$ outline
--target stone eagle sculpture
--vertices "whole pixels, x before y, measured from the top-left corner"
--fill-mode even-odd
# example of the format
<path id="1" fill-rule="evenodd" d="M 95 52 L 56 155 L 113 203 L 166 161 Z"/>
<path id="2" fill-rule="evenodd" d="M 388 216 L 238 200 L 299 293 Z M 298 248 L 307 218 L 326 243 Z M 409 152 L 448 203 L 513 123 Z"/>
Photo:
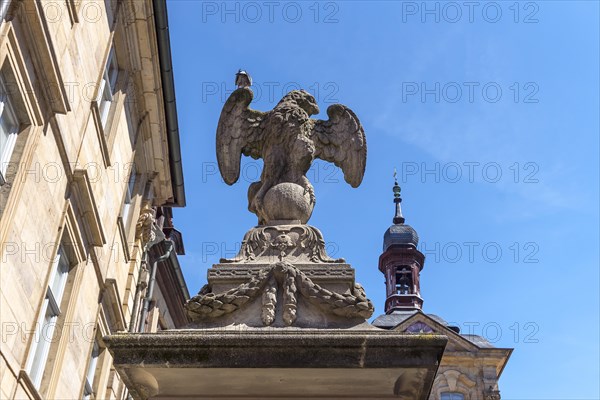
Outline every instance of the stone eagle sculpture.
<path id="1" fill-rule="evenodd" d="M 365 170 L 367 149 L 364 131 L 358 118 L 350 109 L 340 104 L 330 105 L 327 110 L 328 120 L 311 119 L 310 116 L 320 112 L 314 97 L 306 91 L 294 90 L 285 95 L 273 110 L 266 113 L 249 108 L 254 93 L 246 86 L 234 91 L 225 103 L 218 123 L 216 143 L 218 164 L 222 177 L 229 186 L 239 180 L 241 155 L 264 159 L 264 167 L 259 181 L 251 184 L 248 191 L 248 209 L 257 215 L 260 225 L 286 223 L 297 223 L 306 224 L 312 213 L 315 202 L 314 190 L 306 175 L 313 160 L 317 158 L 333 163 L 342 169 L 346 182 L 355 188 L 361 184 Z"/>

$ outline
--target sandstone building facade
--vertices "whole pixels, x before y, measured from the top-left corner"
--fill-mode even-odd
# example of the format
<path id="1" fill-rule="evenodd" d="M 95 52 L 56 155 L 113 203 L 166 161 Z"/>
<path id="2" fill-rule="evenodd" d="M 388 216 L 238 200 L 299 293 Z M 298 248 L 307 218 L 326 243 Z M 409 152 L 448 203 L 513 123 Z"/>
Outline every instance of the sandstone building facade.
<path id="1" fill-rule="evenodd" d="M 173 226 L 172 207 L 185 206 L 185 199 L 165 0 L 64 0 L 58 1 L 0 0 L 0 323 L 2 338 L 0 345 L 0 398 L 39 399 L 125 399 L 129 394 L 112 366 L 112 359 L 101 338 L 119 330 L 150 331 L 181 327 L 188 322 L 181 306 L 189 296 L 176 255 L 184 253 L 182 237 Z"/>

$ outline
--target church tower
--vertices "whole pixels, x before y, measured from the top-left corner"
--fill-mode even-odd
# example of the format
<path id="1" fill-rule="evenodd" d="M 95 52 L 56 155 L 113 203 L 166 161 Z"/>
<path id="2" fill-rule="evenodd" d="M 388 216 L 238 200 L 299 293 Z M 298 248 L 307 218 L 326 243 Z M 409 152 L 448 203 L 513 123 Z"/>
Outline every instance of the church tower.
<path id="1" fill-rule="evenodd" d="M 379 270 L 385 275 L 386 289 L 385 311 L 387 315 L 395 311 L 408 311 L 421 310 L 423 301 L 420 295 L 420 285 L 419 281 L 420 273 L 424 265 L 424 255 L 417 248 L 419 238 L 416 231 L 409 225 L 405 224 L 405 219 L 402 214 L 401 205 L 402 200 L 400 195 L 401 189 L 394 173 L 395 181 L 393 188 L 395 208 L 393 223 L 385 232 L 384 237 L 383 252 L 379 259 Z"/>

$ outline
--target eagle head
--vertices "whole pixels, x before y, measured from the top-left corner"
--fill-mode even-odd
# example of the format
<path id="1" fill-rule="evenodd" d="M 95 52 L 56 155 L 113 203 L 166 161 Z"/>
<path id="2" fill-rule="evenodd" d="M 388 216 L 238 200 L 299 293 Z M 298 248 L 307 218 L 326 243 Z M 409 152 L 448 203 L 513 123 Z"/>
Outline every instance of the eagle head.
<path id="1" fill-rule="evenodd" d="M 296 104 L 306 112 L 309 116 L 317 114 L 320 112 L 319 108 L 315 99 L 310 93 L 304 90 L 295 90 L 290 92 L 284 97 L 280 103 L 290 102 L 290 101 Z"/>

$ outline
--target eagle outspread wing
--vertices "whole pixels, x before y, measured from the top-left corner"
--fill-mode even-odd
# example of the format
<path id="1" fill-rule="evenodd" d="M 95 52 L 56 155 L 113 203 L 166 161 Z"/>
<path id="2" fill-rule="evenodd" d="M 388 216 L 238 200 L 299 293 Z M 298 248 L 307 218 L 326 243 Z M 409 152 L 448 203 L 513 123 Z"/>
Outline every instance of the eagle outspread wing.
<path id="1" fill-rule="evenodd" d="M 340 104 L 333 104 L 326 109 L 330 120 L 314 120 L 313 139 L 316 149 L 315 157 L 333 163 L 342 169 L 346 182 L 356 189 L 361 183 L 365 172 L 367 150 L 366 139 L 363 128 L 359 120 L 352 110 Z"/>
<path id="2" fill-rule="evenodd" d="M 261 157 L 263 142 L 263 131 L 261 124 L 266 113 L 250 109 L 249 105 L 253 98 L 253 93 L 249 88 L 245 87 L 236 90 L 229 96 L 222 110 L 217 129 L 216 142 L 217 158 L 220 172 L 226 184 L 231 185 L 239 179 L 241 154 L 257 159 Z"/>

